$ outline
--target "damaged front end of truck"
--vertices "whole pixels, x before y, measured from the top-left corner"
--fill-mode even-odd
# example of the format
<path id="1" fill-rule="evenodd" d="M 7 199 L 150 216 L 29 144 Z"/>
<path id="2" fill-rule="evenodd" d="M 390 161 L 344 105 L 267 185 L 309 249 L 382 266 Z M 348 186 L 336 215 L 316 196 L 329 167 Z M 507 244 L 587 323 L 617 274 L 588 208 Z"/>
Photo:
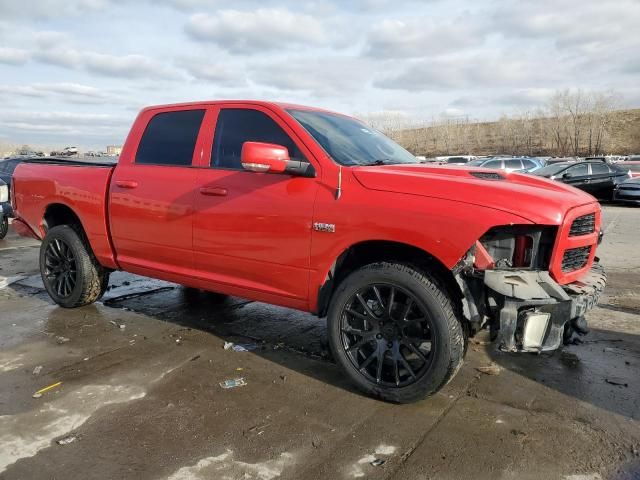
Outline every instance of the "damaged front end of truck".
<path id="1" fill-rule="evenodd" d="M 489 328 L 500 349 L 509 352 L 538 352 L 554 350 L 571 341 L 575 334 L 586 334 L 588 329 L 584 315 L 595 306 L 606 284 L 606 275 L 595 254 L 602 235 L 600 228 L 600 210 L 596 203 L 570 210 L 560 225 L 511 225 L 492 227 L 476 242 L 454 268 L 453 272 L 463 295 L 463 308 L 472 334 L 483 328 Z"/>

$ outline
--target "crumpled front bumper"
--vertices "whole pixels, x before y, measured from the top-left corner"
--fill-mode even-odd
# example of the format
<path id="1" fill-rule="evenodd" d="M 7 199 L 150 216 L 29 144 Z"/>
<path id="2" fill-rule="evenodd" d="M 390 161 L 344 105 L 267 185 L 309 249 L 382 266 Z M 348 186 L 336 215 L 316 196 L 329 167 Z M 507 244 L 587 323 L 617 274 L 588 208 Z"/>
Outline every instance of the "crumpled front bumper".
<path id="1" fill-rule="evenodd" d="M 583 322 L 583 316 L 596 305 L 606 283 L 606 275 L 603 267 L 596 261 L 588 273 L 575 282 L 565 285 L 560 285 L 553 280 L 547 271 L 508 270 L 485 270 L 484 275 L 484 283 L 491 291 L 495 303 L 494 310 L 499 314 L 499 346 L 501 350 L 512 352 L 535 352 L 555 350 L 562 344 L 565 325 L 569 322 Z"/>

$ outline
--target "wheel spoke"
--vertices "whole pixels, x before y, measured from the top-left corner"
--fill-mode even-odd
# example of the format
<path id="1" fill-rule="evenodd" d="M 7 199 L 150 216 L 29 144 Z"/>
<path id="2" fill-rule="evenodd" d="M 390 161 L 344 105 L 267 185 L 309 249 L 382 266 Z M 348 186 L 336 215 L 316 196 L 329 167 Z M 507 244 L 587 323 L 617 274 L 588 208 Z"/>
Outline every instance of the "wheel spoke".
<path id="1" fill-rule="evenodd" d="M 355 335 L 362 337 L 366 335 L 367 332 L 364 330 L 352 328 L 349 324 L 341 329 L 343 333 L 345 333 Z"/>
<path id="2" fill-rule="evenodd" d="M 51 258 L 57 260 L 55 261 L 60 261 L 60 258 L 56 250 L 55 244 L 55 240 L 48 245 L 47 249 L 47 253 Z"/>
<path id="3" fill-rule="evenodd" d="M 55 286 L 57 294 L 61 296 L 63 295 L 62 291 L 63 287 L 63 274 L 59 274 L 56 278 L 56 281 Z"/>
<path id="4" fill-rule="evenodd" d="M 392 285 L 390 288 L 389 299 L 387 305 L 387 314 L 391 319 L 391 315 L 395 298 L 395 289 Z"/>
<path id="5" fill-rule="evenodd" d="M 360 293 L 356 294 L 356 297 L 365 310 L 370 319 L 377 319 L 378 317 L 371 309 L 366 302 Z"/>
<path id="6" fill-rule="evenodd" d="M 354 310 L 350 308 L 347 308 L 346 311 L 349 314 L 361 320 L 366 321 L 371 320 L 367 316 Z"/>
<path id="7" fill-rule="evenodd" d="M 385 305 L 380 292 L 377 286 L 373 285 L 372 288 L 379 304 L 380 306 L 383 310 L 385 309 Z"/>
<path id="8" fill-rule="evenodd" d="M 424 354 L 420 351 L 418 347 L 409 342 L 410 343 L 404 344 L 414 353 L 425 363 L 429 362 L 428 361 Z"/>
<path id="9" fill-rule="evenodd" d="M 61 259 L 63 258 L 62 249 L 60 240 L 56 239 L 53 244 L 54 246 L 54 250 L 58 258 Z"/>
<path id="10" fill-rule="evenodd" d="M 69 276 L 67 273 L 65 276 L 65 296 L 68 296 L 71 292 L 71 285 L 70 281 Z"/>
<path id="11" fill-rule="evenodd" d="M 405 308 L 402 315 L 402 321 L 405 322 L 407 321 L 407 316 L 409 313 L 414 303 L 412 298 L 409 298 L 406 304 L 405 303 Z"/>
<path id="12" fill-rule="evenodd" d="M 360 364 L 359 369 L 362 371 L 366 369 L 377 356 L 377 349 L 371 353 L 369 357 L 366 358 L 362 364 Z"/>
<path id="13" fill-rule="evenodd" d="M 411 377 L 415 379 L 417 378 L 414 372 L 409 364 L 402 354 L 403 353 L 399 353 L 399 358 L 404 367 L 405 367 L 411 376 Z"/>
<path id="14" fill-rule="evenodd" d="M 347 348 L 346 352 L 351 352 L 359 349 L 365 345 L 373 340 L 373 335 L 368 335 L 364 336 L 354 344 Z"/>
<path id="15" fill-rule="evenodd" d="M 384 358 L 386 350 L 386 348 L 380 344 L 379 343 L 377 350 L 377 360 L 376 381 L 379 385 L 382 379 L 382 371 L 384 362 Z"/>

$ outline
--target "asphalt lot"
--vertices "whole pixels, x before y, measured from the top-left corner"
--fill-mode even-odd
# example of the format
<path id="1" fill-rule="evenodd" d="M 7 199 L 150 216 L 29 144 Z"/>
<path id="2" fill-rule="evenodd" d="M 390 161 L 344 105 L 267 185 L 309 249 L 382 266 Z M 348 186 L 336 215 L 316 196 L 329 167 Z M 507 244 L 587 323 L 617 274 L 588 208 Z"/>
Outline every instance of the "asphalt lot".
<path id="1" fill-rule="evenodd" d="M 16 282 L 0 290 L 0 479 L 262 479 L 464 479 L 638 479 L 640 470 L 640 209 L 604 206 L 605 239 L 598 252 L 609 273 L 609 285 L 599 307 L 588 316 L 592 330 L 581 345 L 573 345 L 553 354 L 515 356 L 498 353 L 482 334 L 470 346 L 462 371 L 441 393 L 417 404 L 396 406 L 369 399 L 356 392 L 328 358 L 323 321 L 302 313 L 234 298 L 221 302 L 213 295 L 124 274 L 113 274 L 109 293 L 99 304 L 71 311 L 55 307 L 43 291 L 37 275 L 38 243 L 11 235 L 0 243 L 0 276 Z M 499 375 L 483 375 L 475 369 L 494 361 L 501 367 Z M 243 376 L 248 385 L 224 390 L 219 382 Z M 254 351 L 238 352 L 224 347 L 225 342 L 258 345 Z M 34 399 L 33 392 L 58 382 L 62 383 Z M 57 444 L 60 439 L 72 439 L 71 443 Z"/>

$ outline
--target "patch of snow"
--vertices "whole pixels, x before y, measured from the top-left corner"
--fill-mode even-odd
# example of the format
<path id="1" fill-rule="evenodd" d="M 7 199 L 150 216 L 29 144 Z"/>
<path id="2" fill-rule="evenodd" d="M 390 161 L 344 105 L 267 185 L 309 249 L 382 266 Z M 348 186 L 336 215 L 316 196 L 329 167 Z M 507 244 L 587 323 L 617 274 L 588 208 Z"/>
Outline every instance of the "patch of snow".
<path id="1" fill-rule="evenodd" d="M 78 428 L 90 418 L 98 409 L 106 405 L 118 403 L 123 403 L 143 398 L 146 394 L 145 390 L 136 385 L 88 385 L 64 395 L 54 397 L 52 401 L 44 403 L 41 408 L 13 415 L 0 416 L 0 473 L 17 460 L 34 456 L 41 450 L 48 447 L 55 438 L 65 435 Z"/>
<path id="2" fill-rule="evenodd" d="M 293 461 L 293 455 L 286 452 L 281 454 L 279 458 L 258 463 L 250 463 L 234 460 L 234 452 L 228 448 L 225 453 L 217 456 L 209 457 L 200 460 L 194 465 L 181 468 L 171 475 L 167 480 L 207 480 L 211 479 L 228 480 L 236 479 L 251 480 L 273 480 L 279 477 L 286 466 L 290 465 Z"/>

